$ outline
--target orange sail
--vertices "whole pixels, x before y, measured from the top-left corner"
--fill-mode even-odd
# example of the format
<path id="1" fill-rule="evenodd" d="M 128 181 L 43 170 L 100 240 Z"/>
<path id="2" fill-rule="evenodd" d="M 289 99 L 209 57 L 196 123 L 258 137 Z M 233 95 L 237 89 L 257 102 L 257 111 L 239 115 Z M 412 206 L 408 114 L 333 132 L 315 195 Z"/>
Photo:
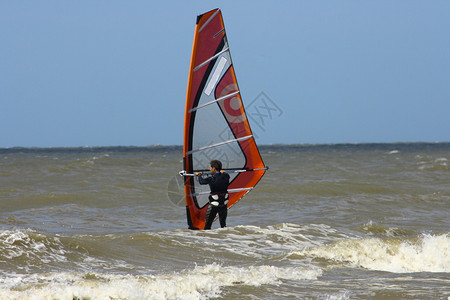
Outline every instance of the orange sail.
<path id="1" fill-rule="evenodd" d="M 209 186 L 201 186 L 193 174 L 198 171 L 208 171 L 210 161 L 214 159 L 222 161 L 223 169 L 230 173 L 229 199 L 228 208 L 235 204 L 255 186 L 264 174 L 267 169 L 263 162 L 256 144 L 244 109 L 231 58 L 222 16 L 220 9 L 215 9 L 197 17 L 188 83 L 185 116 L 183 158 L 184 170 L 179 173 L 184 176 L 187 221 L 190 229 L 204 229 L 206 213 L 208 206 Z"/>

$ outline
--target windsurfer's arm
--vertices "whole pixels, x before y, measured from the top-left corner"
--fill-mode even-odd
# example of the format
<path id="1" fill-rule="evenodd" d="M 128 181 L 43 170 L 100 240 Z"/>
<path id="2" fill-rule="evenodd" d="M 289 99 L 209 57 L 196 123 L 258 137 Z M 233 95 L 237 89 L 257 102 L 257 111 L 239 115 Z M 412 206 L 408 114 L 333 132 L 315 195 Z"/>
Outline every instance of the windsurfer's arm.
<path id="1" fill-rule="evenodd" d="M 202 175 L 204 174 L 201 172 L 195 172 L 195 174 L 197 177 L 199 183 L 203 185 L 209 184 L 209 178 L 211 177 L 204 178 Z"/>

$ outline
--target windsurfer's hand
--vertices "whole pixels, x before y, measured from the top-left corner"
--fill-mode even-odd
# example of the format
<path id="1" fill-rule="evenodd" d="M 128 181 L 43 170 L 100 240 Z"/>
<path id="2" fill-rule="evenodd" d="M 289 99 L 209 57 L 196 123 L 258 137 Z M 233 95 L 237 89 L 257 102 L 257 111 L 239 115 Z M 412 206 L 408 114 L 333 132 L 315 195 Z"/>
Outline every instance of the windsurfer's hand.
<path id="1" fill-rule="evenodd" d="M 196 177 L 197 176 L 201 176 L 202 174 L 202 172 L 195 172 Z"/>

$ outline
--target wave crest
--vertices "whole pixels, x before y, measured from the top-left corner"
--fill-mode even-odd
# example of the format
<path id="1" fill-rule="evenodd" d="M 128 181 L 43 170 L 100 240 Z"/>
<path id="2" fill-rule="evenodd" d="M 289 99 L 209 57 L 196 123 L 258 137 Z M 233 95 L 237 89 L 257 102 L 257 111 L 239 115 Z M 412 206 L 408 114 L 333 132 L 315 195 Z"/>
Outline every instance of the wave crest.
<path id="1" fill-rule="evenodd" d="M 384 271 L 396 273 L 425 272 L 450 272 L 450 237 L 448 233 L 439 235 L 431 235 L 425 234 L 415 239 L 406 240 L 397 238 L 383 239 L 378 238 L 342 240 L 328 245 L 308 249 L 291 253 L 291 256 L 309 256 L 315 258 L 330 260 L 336 262 L 349 264 L 355 267 L 360 267 L 372 270 Z"/>

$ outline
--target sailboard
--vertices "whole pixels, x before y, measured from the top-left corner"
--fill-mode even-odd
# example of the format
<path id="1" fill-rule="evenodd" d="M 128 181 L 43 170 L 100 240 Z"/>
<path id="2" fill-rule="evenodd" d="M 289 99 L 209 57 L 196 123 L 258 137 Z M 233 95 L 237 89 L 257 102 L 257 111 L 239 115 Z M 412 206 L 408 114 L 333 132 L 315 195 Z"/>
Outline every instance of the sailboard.
<path id="1" fill-rule="evenodd" d="M 232 206 L 253 189 L 268 169 L 264 164 L 252 133 L 239 90 L 227 40 L 221 9 L 214 9 L 197 17 L 189 74 L 186 101 L 184 130 L 183 163 L 184 170 L 179 172 L 184 178 L 184 182 L 187 222 L 190 229 L 204 229 L 208 205 L 209 185 L 200 185 L 194 174 L 199 171 L 204 172 L 209 171 L 210 160 L 221 160 L 224 170 L 230 174 L 230 184 L 228 190 L 229 197 L 228 208 Z"/>

